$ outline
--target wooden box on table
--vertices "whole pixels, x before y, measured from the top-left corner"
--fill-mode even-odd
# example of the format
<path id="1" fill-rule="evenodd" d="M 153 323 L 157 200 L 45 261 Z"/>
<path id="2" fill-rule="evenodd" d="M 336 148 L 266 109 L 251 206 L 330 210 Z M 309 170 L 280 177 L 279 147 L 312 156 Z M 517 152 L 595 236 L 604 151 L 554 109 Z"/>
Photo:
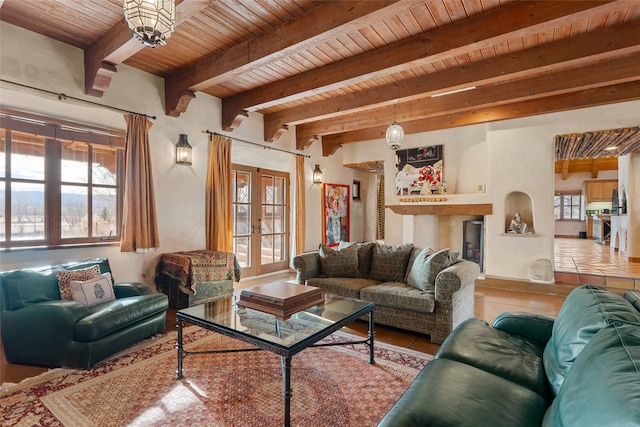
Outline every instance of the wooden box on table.
<path id="1" fill-rule="evenodd" d="M 285 320 L 295 313 L 316 305 L 324 303 L 324 297 L 321 290 L 317 287 L 300 285 L 287 283 L 271 283 L 273 284 L 262 285 L 242 290 L 237 305 L 243 307 L 261 311 L 275 316 L 281 320 Z"/>

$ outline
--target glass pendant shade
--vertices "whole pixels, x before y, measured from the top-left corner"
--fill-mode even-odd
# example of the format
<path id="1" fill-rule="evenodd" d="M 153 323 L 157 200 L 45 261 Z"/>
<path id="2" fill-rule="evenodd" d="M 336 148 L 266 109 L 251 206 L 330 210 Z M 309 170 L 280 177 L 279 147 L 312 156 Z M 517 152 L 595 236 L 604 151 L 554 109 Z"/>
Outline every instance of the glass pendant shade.
<path id="1" fill-rule="evenodd" d="M 395 151 L 399 149 L 402 145 L 404 137 L 404 131 L 401 125 L 395 121 L 390 124 L 386 132 L 386 141 L 390 148 Z"/>
<path id="2" fill-rule="evenodd" d="M 133 31 L 135 37 L 143 42 L 146 46 L 155 48 L 159 45 L 166 45 L 166 39 L 169 38 L 174 29 L 175 23 L 175 0 L 125 0 L 123 7 L 125 20 Z"/>
<path id="3" fill-rule="evenodd" d="M 400 124 L 396 120 L 396 106 L 394 103 L 394 117 L 393 121 L 389 126 L 386 132 L 386 141 L 389 146 L 393 151 L 398 150 L 402 146 L 404 138 L 404 130 Z"/>
<path id="4" fill-rule="evenodd" d="M 188 142 L 187 135 L 185 134 L 180 134 L 179 141 L 176 147 L 176 164 L 188 165 L 192 165 L 192 148 Z"/>

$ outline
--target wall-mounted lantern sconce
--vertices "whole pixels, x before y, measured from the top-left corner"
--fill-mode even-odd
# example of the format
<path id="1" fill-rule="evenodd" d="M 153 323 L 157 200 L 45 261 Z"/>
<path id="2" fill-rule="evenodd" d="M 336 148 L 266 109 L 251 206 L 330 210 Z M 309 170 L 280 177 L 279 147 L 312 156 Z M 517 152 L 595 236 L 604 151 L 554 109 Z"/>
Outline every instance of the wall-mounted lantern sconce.
<path id="1" fill-rule="evenodd" d="M 322 176 L 322 172 L 320 169 L 319 164 L 316 164 L 313 173 L 313 183 L 316 184 L 321 184 L 322 182 L 323 177 Z"/>
<path id="2" fill-rule="evenodd" d="M 192 148 L 188 142 L 188 136 L 185 134 L 180 134 L 179 141 L 176 146 L 176 164 L 191 165 L 192 163 Z"/>

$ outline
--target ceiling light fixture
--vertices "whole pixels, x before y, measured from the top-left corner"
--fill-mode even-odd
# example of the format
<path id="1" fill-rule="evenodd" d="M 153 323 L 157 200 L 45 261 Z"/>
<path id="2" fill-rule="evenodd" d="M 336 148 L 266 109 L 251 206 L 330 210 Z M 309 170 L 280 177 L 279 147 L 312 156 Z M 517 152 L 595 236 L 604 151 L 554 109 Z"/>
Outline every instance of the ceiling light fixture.
<path id="1" fill-rule="evenodd" d="M 123 7 L 125 19 L 130 29 L 133 30 L 134 37 L 141 41 L 146 46 L 154 48 L 159 45 L 166 46 L 166 39 L 169 38 L 175 27 L 175 0 L 125 0 Z"/>
<path id="2" fill-rule="evenodd" d="M 404 137 L 404 130 L 400 124 L 396 120 L 396 104 L 394 104 L 394 117 L 393 121 L 389 126 L 386 132 L 386 141 L 389 146 L 393 151 L 398 150 L 402 146 Z"/>
<path id="3" fill-rule="evenodd" d="M 476 89 L 476 86 L 469 86 L 471 87 L 467 87 L 453 90 L 436 94 L 430 96 L 433 97 L 431 98 L 437 97 L 453 94 L 462 92 Z"/>
<path id="4" fill-rule="evenodd" d="M 607 147 L 603 150 L 608 151 L 612 151 L 617 149 L 619 147 L 617 146 L 611 146 Z"/>

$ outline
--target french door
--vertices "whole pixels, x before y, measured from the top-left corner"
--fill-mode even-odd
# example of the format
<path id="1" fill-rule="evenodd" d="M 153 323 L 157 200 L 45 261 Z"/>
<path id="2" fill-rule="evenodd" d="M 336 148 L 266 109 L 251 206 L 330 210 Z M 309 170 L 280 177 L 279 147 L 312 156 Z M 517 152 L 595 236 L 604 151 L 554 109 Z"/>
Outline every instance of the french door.
<path id="1" fill-rule="evenodd" d="M 289 265 L 289 174 L 287 173 L 233 164 L 232 169 L 232 196 L 233 240 L 234 252 L 242 268 L 242 277 L 250 277 L 287 269 Z"/>

